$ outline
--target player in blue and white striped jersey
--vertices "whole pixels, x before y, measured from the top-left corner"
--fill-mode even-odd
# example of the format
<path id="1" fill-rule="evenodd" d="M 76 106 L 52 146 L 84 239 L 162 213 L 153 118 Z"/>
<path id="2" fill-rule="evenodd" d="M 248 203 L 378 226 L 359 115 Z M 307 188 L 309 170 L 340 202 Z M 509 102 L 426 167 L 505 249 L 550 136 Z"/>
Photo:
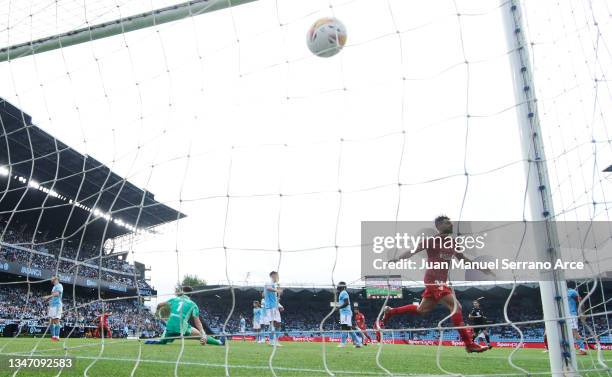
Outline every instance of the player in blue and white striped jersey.
<path id="1" fill-rule="evenodd" d="M 252 326 L 255 333 L 256 333 L 255 338 L 256 343 L 263 343 L 264 341 L 261 332 L 261 327 L 263 320 L 263 307 L 262 309 L 259 301 L 255 300 L 253 303 L 253 321 L 252 319 L 253 324 Z"/>
<path id="2" fill-rule="evenodd" d="M 278 284 L 279 278 L 278 272 L 274 271 L 269 273 L 270 280 L 264 287 L 264 320 L 269 326 L 269 345 L 281 346 L 277 339 L 277 334 L 276 329 L 280 330 L 281 322 L 279 297 L 282 291 Z"/>
<path id="3" fill-rule="evenodd" d="M 583 339 L 579 331 L 578 321 L 579 317 L 578 309 L 581 299 L 580 295 L 576 289 L 569 288 L 567 292 L 569 311 L 572 317 L 567 319 L 572 329 L 575 341 L 578 346 L 578 355 L 586 355 L 586 347 Z"/>
<path id="4" fill-rule="evenodd" d="M 51 281 L 53 287 L 50 295 L 44 297 L 44 299 L 49 301 L 48 315 L 50 319 L 50 325 L 51 341 L 58 341 L 60 334 L 60 320 L 62 316 L 63 308 L 62 300 L 63 294 L 63 285 L 59 282 L 59 278 L 56 276 L 52 276 Z"/>

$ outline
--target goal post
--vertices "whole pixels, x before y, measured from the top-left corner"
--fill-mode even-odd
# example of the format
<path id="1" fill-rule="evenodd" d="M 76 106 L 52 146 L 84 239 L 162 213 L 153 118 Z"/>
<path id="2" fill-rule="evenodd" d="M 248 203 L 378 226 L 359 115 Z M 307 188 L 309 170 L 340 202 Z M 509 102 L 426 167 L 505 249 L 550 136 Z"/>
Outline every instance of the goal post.
<path id="1" fill-rule="evenodd" d="M 14 60 L 23 57 L 109 37 L 183 19 L 190 17 L 252 2 L 257 0 L 194 0 L 179 4 L 157 9 L 86 27 L 6 47 L 0 49 L 0 62 Z"/>
<path id="2" fill-rule="evenodd" d="M 543 260 L 556 261 L 560 255 L 558 237 L 554 223 L 550 218 L 555 214 L 554 209 L 538 113 L 530 58 L 524 29 L 520 2 L 515 0 L 500 0 L 507 40 L 515 96 L 520 138 L 527 179 L 527 197 L 531 211 L 531 220 L 544 223 L 543 234 L 538 234 L 536 247 Z M 553 270 L 545 273 L 539 283 L 545 328 L 548 339 L 550 366 L 552 376 L 578 375 L 572 330 L 567 320 L 569 315 L 568 308 L 567 285 L 562 271 Z"/>

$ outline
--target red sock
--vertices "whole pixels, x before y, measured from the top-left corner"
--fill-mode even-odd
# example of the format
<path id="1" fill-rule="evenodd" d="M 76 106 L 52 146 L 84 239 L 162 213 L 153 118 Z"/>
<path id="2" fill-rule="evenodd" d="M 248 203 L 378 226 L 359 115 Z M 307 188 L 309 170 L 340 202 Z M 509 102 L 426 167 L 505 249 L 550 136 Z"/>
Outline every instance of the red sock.
<path id="1" fill-rule="evenodd" d="M 545 349 L 548 349 L 548 345 L 547 338 L 546 334 L 544 334 L 544 340 L 543 340 L 545 347 Z"/>
<path id="2" fill-rule="evenodd" d="M 473 343 L 472 337 L 472 333 L 471 329 L 467 328 L 458 329 L 460 337 L 466 346 L 467 346 Z M 465 326 L 462 316 L 462 312 L 458 311 L 451 316 L 451 320 L 452 324 L 456 327 Z"/>
<path id="3" fill-rule="evenodd" d="M 404 314 L 416 314 L 418 306 L 414 304 L 408 304 L 410 305 L 400 306 L 402 307 L 393 308 L 386 312 L 383 321 L 387 321 L 390 317 L 397 315 Z"/>

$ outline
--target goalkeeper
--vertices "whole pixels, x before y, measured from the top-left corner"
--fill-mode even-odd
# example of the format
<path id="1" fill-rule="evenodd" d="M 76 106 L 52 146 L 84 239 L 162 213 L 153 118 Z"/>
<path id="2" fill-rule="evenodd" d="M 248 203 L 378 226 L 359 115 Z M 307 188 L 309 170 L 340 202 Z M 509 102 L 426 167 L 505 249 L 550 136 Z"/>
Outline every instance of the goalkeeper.
<path id="1" fill-rule="evenodd" d="M 166 328 L 160 340 L 148 340 L 144 344 L 165 344 L 173 342 L 176 339 L 185 336 L 195 338 L 199 337 L 201 344 L 224 345 L 224 342 L 207 335 L 203 328 L 202 322 L 199 317 L 199 310 L 197 306 L 187 295 L 192 292 L 191 287 L 183 286 L 176 296 L 167 301 L 159 303 L 157 306 L 156 316 L 162 312 L 169 312 L 169 317 L 166 324 Z M 195 328 L 188 324 L 192 318 Z"/>

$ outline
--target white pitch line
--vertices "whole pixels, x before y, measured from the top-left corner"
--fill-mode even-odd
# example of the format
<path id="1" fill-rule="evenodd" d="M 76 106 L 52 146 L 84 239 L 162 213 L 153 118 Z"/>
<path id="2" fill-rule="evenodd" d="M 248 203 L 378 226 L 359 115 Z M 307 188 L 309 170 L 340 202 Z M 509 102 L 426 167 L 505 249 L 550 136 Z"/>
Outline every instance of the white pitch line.
<path id="1" fill-rule="evenodd" d="M 124 358 L 84 356 L 69 356 L 68 357 L 77 359 L 114 361 L 127 362 L 135 362 L 137 359 L 129 358 Z M 181 361 L 179 365 L 189 365 L 210 367 L 217 368 L 225 368 L 225 364 L 197 362 Z M 300 368 L 286 367 L 275 367 L 275 369 L 288 371 L 303 372 L 314 372 L 325 373 L 325 370 L 321 369 Z M 334 371 L 335 373 L 351 375 L 370 375 L 379 376 L 384 374 L 375 372 L 355 371 Z M 269 366 L 239 365 L 230 363 L 229 368 L 256 369 L 269 370 Z M 148 359 L 142 359 L 139 361 L 146 363 L 169 364 L 175 364 L 177 361 Z M 14 353 L 4 353 L 4 355 L 27 356 L 27 354 L 16 352 Z M 416 376 L 413 374 L 394 374 L 394 376 Z"/>

